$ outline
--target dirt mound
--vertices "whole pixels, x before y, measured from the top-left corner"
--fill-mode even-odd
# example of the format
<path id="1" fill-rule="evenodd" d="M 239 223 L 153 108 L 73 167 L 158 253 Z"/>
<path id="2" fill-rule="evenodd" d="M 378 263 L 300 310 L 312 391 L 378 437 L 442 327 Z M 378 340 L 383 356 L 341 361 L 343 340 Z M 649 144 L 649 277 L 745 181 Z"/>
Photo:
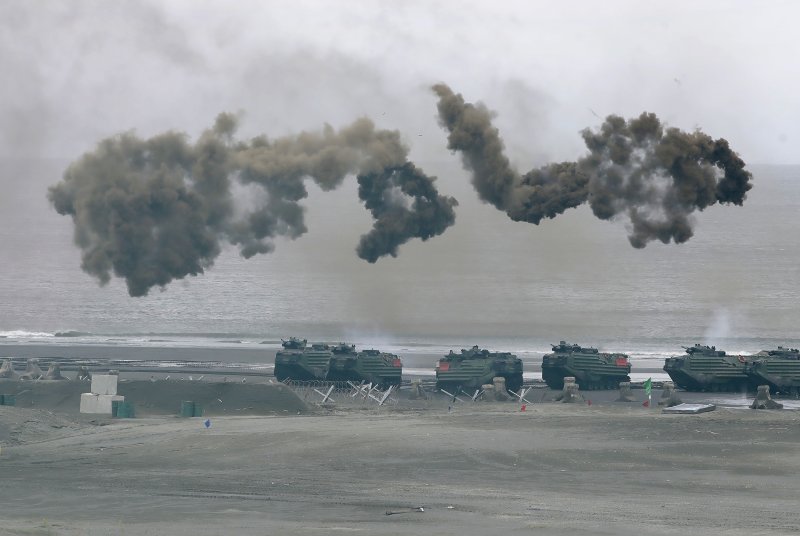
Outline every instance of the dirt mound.
<path id="1" fill-rule="evenodd" d="M 281 384 L 230 383 L 194 381 L 157 380 L 153 382 L 149 381 L 140 381 L 120 382 L 118 392 L 135 406 L 137 415 L 179 414 L 182 401 L 192 401 L 202 406 L 205 415 L 260 415 L 282 413 L 303 413 L 308 411 L 306 404 L 289 388 Z"/>
<path id="2" fill-rule="evenodd" d="M 11 446 L 74 433 L 90 425 L 85 422 L 74 420 L 68 416 L 55 414 L 43 409 L 32 409 L 4 406 L 0 406 L 0 445 Z"/>
<path id="3" fill-rule="evenodd" d="M 192 401 L 202 406 L 205 415 L 263 415 L 308 412 L 308 407 L 292 390 L 281 384 L 264 383 L 216 382 L 176 380 L 120 380 L 117 393 L 124 396 L 134 405 L 137 416 L 158 415 L 179 415 L 182 401 Z M 61 413 L 79 413 L 80 395 L 90 391 L 89 382 L 67 381 L 24 381 L 0 380 L 0 394 L 15 394 L 17 407 L 44 409 Z"/>

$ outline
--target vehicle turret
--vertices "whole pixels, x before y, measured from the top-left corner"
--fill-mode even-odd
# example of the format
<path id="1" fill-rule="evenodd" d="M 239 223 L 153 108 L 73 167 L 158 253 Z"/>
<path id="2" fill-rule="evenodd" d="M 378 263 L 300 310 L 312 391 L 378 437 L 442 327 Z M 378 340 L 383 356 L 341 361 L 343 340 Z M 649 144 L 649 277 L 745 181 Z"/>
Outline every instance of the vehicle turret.
<path id="1" fill-rule="evenodd" d="M 690 355 L 700 355 L 716 357 L 721 357 L 726 355 L 726 351 L 717 350 L 715 346 L 701 345 L 697 343 L 691 347 L 683 347 L 686 353 Z"/>
<path id="2" fill-rule="evenodd" d="M 302 349 L 306 347 L 307 341 L 306 339 L 301 340 L 295 337 L 290 337 L 289 340 L 282 340 L 282 347 L 285 349 Z"/>

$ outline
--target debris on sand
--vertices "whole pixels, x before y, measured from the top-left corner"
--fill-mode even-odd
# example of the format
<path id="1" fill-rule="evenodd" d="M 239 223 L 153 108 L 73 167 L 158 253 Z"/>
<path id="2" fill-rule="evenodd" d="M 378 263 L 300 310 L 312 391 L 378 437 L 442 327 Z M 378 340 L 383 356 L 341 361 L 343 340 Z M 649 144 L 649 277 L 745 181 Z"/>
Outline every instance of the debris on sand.
<path id="1" fill-rule="evenodd" d="M 406 513 L 420 512 L 424 512 L 425 511 L 423 506 L 418 506 L 420 507 L 415 507 L 401 510 L 393 511 L 386 511 L 385 514 L 387 516 Z"/>
<path id="2" fill-rule="evenodd" d="M 716 405 L 712 404 L 688 404 L 684 403 L 671 407 L 664 408 L 661 413 L 678 414 L 698 414 L 713 411 L 716 409 Z"/>

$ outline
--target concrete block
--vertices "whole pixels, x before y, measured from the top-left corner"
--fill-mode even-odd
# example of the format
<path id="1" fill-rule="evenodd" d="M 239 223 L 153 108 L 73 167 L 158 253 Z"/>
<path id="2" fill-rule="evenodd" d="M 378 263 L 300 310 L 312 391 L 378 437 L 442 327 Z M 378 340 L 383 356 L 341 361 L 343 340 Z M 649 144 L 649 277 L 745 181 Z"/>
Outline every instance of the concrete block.
<path id="1" fill-rule="evenodd" d="M 93 374 L 91 377 L 91 391 L 93 394 L 104 395 L 117 395 L 117 389 L 118 375 L 105 375 Z"/>
<path id="2" fill-rule="evenodd" d="M 633 394 L 630 386 L 630 382 L 619 382 L 619 398 L 615 400 L 618 402 L 632 402 L 636 400 Z"/>
<path id="3" fill-rule="evenodd" d="M 112 415 L 112 401 L 124 401 L 124 396 L 118 395 L 101 395 L 93 393 L 84 393 L 81 395 L 80 408 L 80 413 L 93 414 L 99 414 Z"/>
<path id="4" fill-rule="evenodd" d="M 556 396 L 554 400 L 564 403 L 573 403 L 582 402 L 583 398 L 579 391 L 579 386 L 577 385 L 575 377 L 564 377 L 564 386 L 562 391 L 563 392 Z"/>
<path id="5" fill-rule="evenodd" d="M 783 404 L 774 401 L 771 397 L 770 390 L 768 385 L 759 385 L 757 389 L 757 395 L 750 407 L 752 409 L 783 409 Z"/>
<path id="6" fill-rule="evenodd" d="M 493 377 L 494 394 L 496 401 L 506 401 L 510 399 L 507 389 L 505 377 Z"/>

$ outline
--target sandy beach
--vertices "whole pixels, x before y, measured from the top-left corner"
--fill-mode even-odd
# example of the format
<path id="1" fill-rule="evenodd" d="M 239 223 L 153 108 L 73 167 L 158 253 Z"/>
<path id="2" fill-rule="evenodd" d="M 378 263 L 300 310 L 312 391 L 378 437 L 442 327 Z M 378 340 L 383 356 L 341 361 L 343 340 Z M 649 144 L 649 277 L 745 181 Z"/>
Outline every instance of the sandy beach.
<path id="1" fill-rule="evenodd" d="M 453 404 L 443 398 L 415 404 L 401 400 L 392 407 L 355 406 L 243 416 L 221 415 L 186 420 L 170 414 L 118 420 L 38 407 L 0 407 L 1 534 L 329 534 L 333 533 L 392 534 L 796 534 L 800 428 L 798 411 L 756 411 L 726 406 L 702 415 L 667 415 L 637 403 L 614 403 L 611 391 L 599 396 L 592 406 L 554 403 L 544 393 L 523 412 L 517 403 Z M 283 403 L 294 395 L 282 393 L 273 403 Z"/>

